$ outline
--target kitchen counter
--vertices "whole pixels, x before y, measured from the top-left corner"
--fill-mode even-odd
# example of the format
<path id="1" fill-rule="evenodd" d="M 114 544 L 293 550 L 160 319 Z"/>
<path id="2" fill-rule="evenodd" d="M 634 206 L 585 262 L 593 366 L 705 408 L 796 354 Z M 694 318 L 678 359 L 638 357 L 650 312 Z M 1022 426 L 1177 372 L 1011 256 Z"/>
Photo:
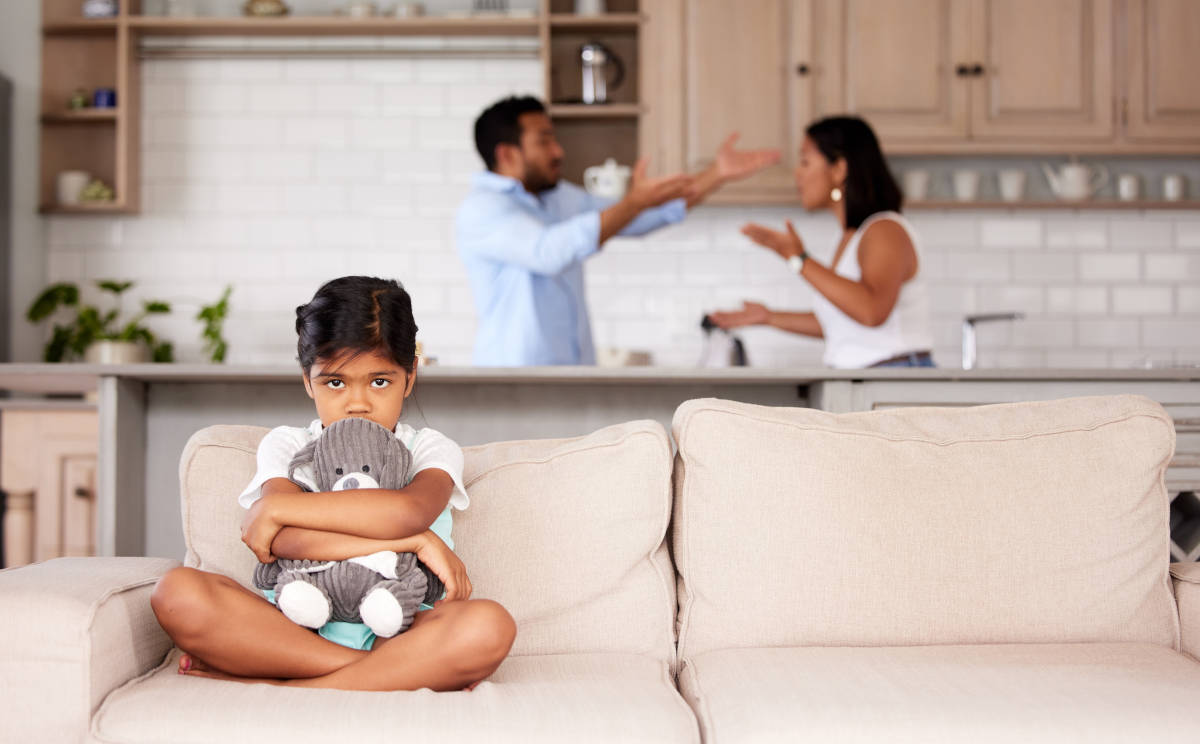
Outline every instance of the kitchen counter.
<path id="1" fill-rule="evenodd" d="M 668 428 L 677 404 L 694 397 L 718 397 L 771 406 L 806 406 L 840 412 L 914 405 L 968 405 L 1115 393 L 1141 393 L 1161 402 L 1175 418 L 1181 446 L 1167 480 L 1178 487 L 1200 480 L 1200 447 L 1200 368 L 1126 369 L 941 369 L 895 368 L 860 370 L 738 368 L 596 367 L 481 368 L 422 366 L 416 391 L 405 410 L 405 420 L 416 427 L 433 426 L 465 446 L 504 439 L 578 436 L 609 424 L 635 419 L 655 419 Z M 295 366 L 244 366 L 193 364 L 88 365 L 76 364 L 0 364 L 0 388 L 16 395 L 8 400 L 28 406 L 53 395 L 52 405 L 62 405 L 61 395 L 85 395 L 96 402 L 100 423 L 100 457 L 97 476 L 97 549 L 103 555 L 149 555 L 182 558 L 183 552 L 178 495 L 178 458 L 190 434 L 211 424 L 304 425 L 315 416 Z"/>

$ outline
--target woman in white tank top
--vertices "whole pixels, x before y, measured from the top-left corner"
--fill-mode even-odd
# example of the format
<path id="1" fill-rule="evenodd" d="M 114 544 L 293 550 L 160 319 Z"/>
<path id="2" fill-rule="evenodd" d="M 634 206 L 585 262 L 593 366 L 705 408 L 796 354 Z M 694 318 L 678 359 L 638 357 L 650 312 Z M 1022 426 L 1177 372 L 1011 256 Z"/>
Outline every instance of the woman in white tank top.
<path id="1" fill-rule="evenodd" d="M 808 255 L 790 220 L 782 232 L 752 223 L 745 226 L 741 232 L 787 261 L 788 268 L 817 290 L 813 312 L 781 312 L 747 301 L 742 310 L 709 314 L 714 322 L 725 329 L 760 324 L 826 340 L 824 363 L 834 368 L 862 368 L 876 366 L 933 366 L 928 294 L 919 274 L 919 240 L 911 225 L 899 213 L 903 196 L 887 166 L 874 133 L 863 120 L 852 117 L 832 117 L 817 121 L 807 128 L 795 177 L 802 204 L 809 211 L 828 208 L 843 226 L 843 233 L 831 265 L 824 266 Z"/>

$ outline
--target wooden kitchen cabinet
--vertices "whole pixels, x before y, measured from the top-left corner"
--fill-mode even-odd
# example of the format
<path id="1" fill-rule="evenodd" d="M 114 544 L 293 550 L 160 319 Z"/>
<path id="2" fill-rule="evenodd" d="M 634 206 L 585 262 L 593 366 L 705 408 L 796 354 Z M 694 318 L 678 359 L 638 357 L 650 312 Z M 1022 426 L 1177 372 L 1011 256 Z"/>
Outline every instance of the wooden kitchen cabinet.
<path id="1" fill-rule="evenodd" d="M 86 556 L 95 554 L 95 488 L 98 447 L 98 418 L 94 407 L 83 403 L 67 408 L 6 408 L 0 412 L 0 485 L 9 496 L 4 522 L 5 566 L 13 566 L 63 556 Z"/>
<path id="2" fill-rule="evenodd" d="M 647 3 L 647 58 L 657 62 L 642 73 L 647 107 L 640 150 L 651 159 L 657 173 L 700 170 L 708 166 L 724 138 L 734 131 L 740 133 L 739 148 L 778 148 L 783 155 L 781 163 L 748 180 L 722 188 L 716 200 L 728 203 L 776 200 L 781 194 L 795 195 L 792 175 L 805 125 L 815 115 L 814 44 L 818 26 L 814 22 L 815 0 L 757 0 L 752 3 L 733 3 L 714 0 L 659 0 Z"/>
<path id="3" fill-rule="evenodd" d="M 1121 102 L 1125 136 L 1132 142 L 1169 143 L 1200 143 L 1200 84 L 1196 79 L 1196 71 L 1200 69 L 1200 4 L 1194 0 L 1125 0 L 1122 38 L 1124 50 L 1125 94 Z"/>
<path id="4" fill-rule="evenodd" d="M 1114 134 L 1112 70 L 1112 0 L 895 0 L 884 4 L 865 0 L 820 0 L 824 6 L 821 65 L 825 78 L 820 113 L 850 112 L 869 120 L 889 153 L 927 152 L 948 145 L 985 153 L 991 144 L 1061 147 L 1061 142 L 1110 141 Z"/>

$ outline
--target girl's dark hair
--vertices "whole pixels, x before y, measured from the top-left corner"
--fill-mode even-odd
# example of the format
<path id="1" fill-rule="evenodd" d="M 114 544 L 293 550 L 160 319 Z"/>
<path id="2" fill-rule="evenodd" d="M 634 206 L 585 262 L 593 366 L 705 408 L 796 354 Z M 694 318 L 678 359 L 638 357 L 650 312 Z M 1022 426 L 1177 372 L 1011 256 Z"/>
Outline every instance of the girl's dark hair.
<path id="1" fill-rule="evenodd" d="M 847 177 L 842 189 L 844 195 L 846 227 L 857 228 L 871 215 L 883 211 L 900 211 L 903 199 L 902 193 L 887 165 L 875 134 L 865 121 L 856 117 L 839 116 L 821 119 L 808 126 L 806 133 L 830 164 L 843 157 L 847 165 Z"/>
<path id="2" fill-rule="evenodd" d="M 300 364 L 307 377 L 315 361 L 332 359 L 348 352 L 354 354 L 376 351 L 385 353 L 411 375 L 413 371 L 418 327 L 413 316 L 410 296 L 398 281 L 362 276 L 350 276 L 331 280 L 319 288 L 311 301 L 296 308 L 297 351 Z"/>

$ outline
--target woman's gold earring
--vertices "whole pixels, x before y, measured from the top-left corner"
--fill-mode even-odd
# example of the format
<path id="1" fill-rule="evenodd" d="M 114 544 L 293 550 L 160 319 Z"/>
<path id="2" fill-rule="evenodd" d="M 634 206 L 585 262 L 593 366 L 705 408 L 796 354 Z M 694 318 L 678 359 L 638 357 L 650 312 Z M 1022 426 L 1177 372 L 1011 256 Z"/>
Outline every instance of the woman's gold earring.
<path id="1" fill-rule="evenodd" d="M 843 191 L 838 187 L 834 187 L 831 191 L 830 195 L 833 202 L 840 202 L 843 197 Z"/>

